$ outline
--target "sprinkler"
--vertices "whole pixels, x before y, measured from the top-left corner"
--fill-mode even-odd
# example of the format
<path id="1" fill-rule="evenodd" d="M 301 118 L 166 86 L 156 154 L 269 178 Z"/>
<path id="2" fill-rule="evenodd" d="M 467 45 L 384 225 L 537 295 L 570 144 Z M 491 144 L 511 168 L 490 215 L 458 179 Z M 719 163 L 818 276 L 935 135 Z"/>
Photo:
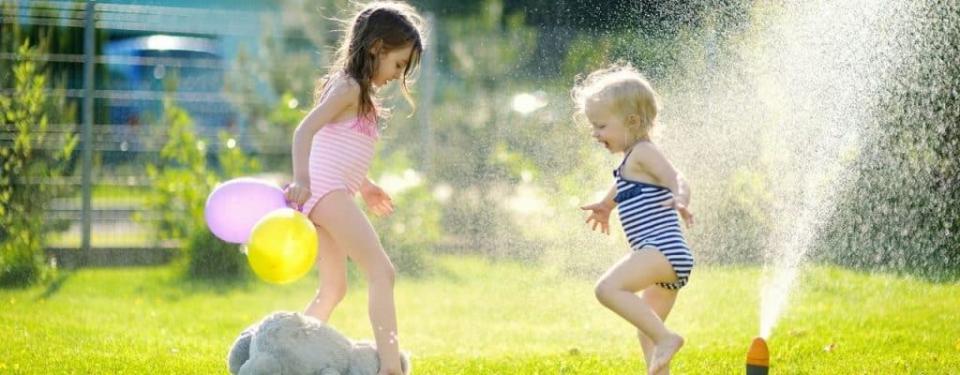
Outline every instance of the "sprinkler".
<path id="1" fill-rule="evenodd" d="M 747 353 L 746 368 L 746 375 L 767 375 L 769 368 L 769 351 L 764 339 L 760 337 L 756 337 L 752 342 Z"/>

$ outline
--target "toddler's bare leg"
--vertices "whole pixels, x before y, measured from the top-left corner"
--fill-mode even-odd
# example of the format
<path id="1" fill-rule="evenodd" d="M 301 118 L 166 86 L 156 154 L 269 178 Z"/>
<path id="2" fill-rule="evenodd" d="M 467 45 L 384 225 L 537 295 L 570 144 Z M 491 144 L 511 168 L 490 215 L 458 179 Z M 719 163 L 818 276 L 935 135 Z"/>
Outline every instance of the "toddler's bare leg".
<path id="1" fill-rule="evenodd" d="M 677 297 L 677 291 L 665 289 L 656 285 L 645 288 L 641 300 L 651 307 L 655 312 L 664 322 L 672 309 Z M 649 368 L 653 359 L 654 345 L 653 341 L 638 329 L 638 337 L 641 343 L 646 365 Z M 669 375 L 669 368 L 664 368 L 655 375 Z"/>
<path id="2" fill-rule="evenodd" d="M 669 362 L 683 344 L 683 338 L 665 327 L 662 320 L 651 307 L 643 301 L 635 293 L 661 282 L 676 281 L 676 274 L 664 255 L 651 247 L 632 252 L 611 268 L 601 279 L 596 286 L 595 293 L 600 302 L 635 326 L 655 343 L 651 361 L 648 370 L 650 374 L 656 374 L 664 367 L 669 367 Z"/>

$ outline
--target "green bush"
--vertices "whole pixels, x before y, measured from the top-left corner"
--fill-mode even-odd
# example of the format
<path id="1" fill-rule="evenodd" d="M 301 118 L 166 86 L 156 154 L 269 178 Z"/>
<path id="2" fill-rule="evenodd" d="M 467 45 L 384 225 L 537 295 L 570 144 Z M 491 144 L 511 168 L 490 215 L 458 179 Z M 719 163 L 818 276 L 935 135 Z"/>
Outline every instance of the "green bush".
<path id="1" fill-rule="evenodd" d="M 374 220 L 379 234 L 390 257 L 399 272 L 413 276 L 420 276 L 429 272 L 430 268 L 428 253 L 434 248 L 441 237 L 440 223 L 441 217 L 441 211 L 439 205 L 433 198 L 425 186 L 420 186 L 408 190 L 392 197 L 396 206 L 396 212 L 388 217 Z"/>
<path id="2" fill-rule="evenodd" d="M 441 206 L 434 198 L 428 186 L 423 184 L 420 175 L 408 166 L 411 164 L 404 153 L 399 153 L 379 158 L 375 163 L 371 175 L 378 176 L 377 182 L 389 192 L 394 184 L 406 186 L 394 188 L 391 197 L 396 210 L 388 217 L 375 217 L 371 219 L 392 262 L 400 273 L 412 276 L 420 276 L 430 272 L 429 253 L 442 237 L 441 219 L 442 215 Z"/>
<path id="3" fill-rule="evenodd" d="M 204 224 L 192 231 L 184 248 L 186 255 L 185 275 L 193 279 L 245 279 L 249 274 L 246 256 L 238 250 L 238 245 L 225 242 L 211 234 Z"/>
<path id="4" fill-rule="evenodd" d="M 734 172 L 722 186 L 717 202 L 712 202 L 714 209 L 702 211 L 704 216 L 700 222 L 710 226 L 694 232 L 697 237 L 690 239 L 702 246 L 697 249 L 698 261 L 706 263 L 729 264 L 762 264 L 769 235 L 773 228 L 774 220 L 770 217 L 769 208 L 774 200 L 769 190 L 769 182 L 764 174 L 744 169 Z"/>
<path id="5" fill-rule="evenodd" d="M 242 278 L 247 275 L 246 258 L 239 250 L 237 245 L 227 243 L 213 236 L 206 226 L 203 212 L 206 198 L 219 180 L 247 174 L 258 168 L 258 163 L 248 158 L 238 147 L 224 147 L 217 152 L 221 167 L 219 172 L 208 169 L 206 162 L 207 147 L 205 141 L 197 137 L 190 115 L 168 99 L 164 103 L 163 123 L 169 127 L 166 141 L 161 151 L 159 165 L 148 165 L 147 171 L 155 188 L 147 203 L 147 208 L 160 213 L 161 218 L 157 223 L 156 233 L 163 240 L 180 240 L 184 251 L 182 262 L 186 277 L 201 279 L 223 279 Z M 229 136 L 222 132 L 219 144 L 228 144 Z"/>
<path id="6" fill-rule="evenodd" d="M 43 251 L 40 241 L 34 230 L 40 226 L 34 219 L 33 222 L 27 223 L 22 222 L 15 226 L 8 228 L 6 237 L 0 245 L 0 286 L 9 287 L 23 287 L 42 279 L 48 269 L 45 268 Z"/>
<path id="7" fill-rule="evenodd" d="M 61 187 L 44 182 L 68 174 L 67 161 L 76 146 L 76 137 L 70 135 L 53 137 L 47 131 L 50 120 L 72 124 L 70 107 L 64 103 L 62 95 L 49 95 L 44 92 L 47 87 L 47 71 L 42 62 L 34 59 L 45 51 L 45 46 L 32 47 L 25 41 L 16 51 L 19 58 L 13 66 L 11 77 L 2 72 L 0 83 L 4 87 L 12 87 L 12 93 L 0 96 L 0 134 L 11 135 L 13 139 L 0 141 L 0 226 L 0 285 L 9 286 L 29 285 L 40 279 L 46 271 L 42 244 L 43 212 L 50 199 L 61 191 Z"/>
<path id="8" fill-rule="evenodd" d="M 817 254 L 820 259 L 855 268 L 907 273 L 932 280 L 960 280 L 960 188 L 960 95 L 956 92 L 960 84 L 960 65 L 952 62 L 960 61 L 960 6 L 933 2 L 918 9 L 925 21 L 909 34 L 911 48 L 919 52 L 898 63 L 908 68 L 901 71 L 885 87 L 879 105 L 879 120 L 869 132 L 876 134 L 875 140 L 861 152 L 859 163 L 848 189 L 840 196 L 838 207 L 821 237 Z"/>

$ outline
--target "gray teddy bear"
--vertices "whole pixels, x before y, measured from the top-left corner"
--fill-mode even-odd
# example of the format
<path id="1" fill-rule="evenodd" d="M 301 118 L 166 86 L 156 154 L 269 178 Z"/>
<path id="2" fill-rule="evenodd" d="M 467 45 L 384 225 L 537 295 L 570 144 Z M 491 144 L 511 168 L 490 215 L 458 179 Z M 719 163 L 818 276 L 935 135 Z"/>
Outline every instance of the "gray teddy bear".
<path id="1" fill-rule="evenodd" d="M 379 359 L 375 346 L 367 342 L 353 342 L 328 325 L 316 319 L 299 313 L 287 312 L 277 312 L 267 316 L 259 323 L 249 327 L 240 333 L 229 352 L 227 360 L 230 373 L 235 375 L 272 374 L 295 375 L 376 375 L 379 370 Z M 409 357 L 403 353 L 401 363 L 404 374 L 410 374 Z"/>

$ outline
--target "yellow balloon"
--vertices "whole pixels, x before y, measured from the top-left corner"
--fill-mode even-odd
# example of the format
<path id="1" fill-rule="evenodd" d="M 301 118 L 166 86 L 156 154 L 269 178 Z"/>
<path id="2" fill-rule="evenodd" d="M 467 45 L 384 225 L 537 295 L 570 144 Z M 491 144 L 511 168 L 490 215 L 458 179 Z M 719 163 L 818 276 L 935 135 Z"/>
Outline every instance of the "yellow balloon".
<path id="1" fill-rule="evenodd" d="M 284 284 L 292 282 L 300 278 L 312 269 L 316 258 L 318 241 L 315 226 L 304 214 L 289 208 L 281 208 L 267 214 L 255 224 L 252 230 L 247 247 L 248 262 L 256 275 L 265 281 L 278 284 Z"/>

